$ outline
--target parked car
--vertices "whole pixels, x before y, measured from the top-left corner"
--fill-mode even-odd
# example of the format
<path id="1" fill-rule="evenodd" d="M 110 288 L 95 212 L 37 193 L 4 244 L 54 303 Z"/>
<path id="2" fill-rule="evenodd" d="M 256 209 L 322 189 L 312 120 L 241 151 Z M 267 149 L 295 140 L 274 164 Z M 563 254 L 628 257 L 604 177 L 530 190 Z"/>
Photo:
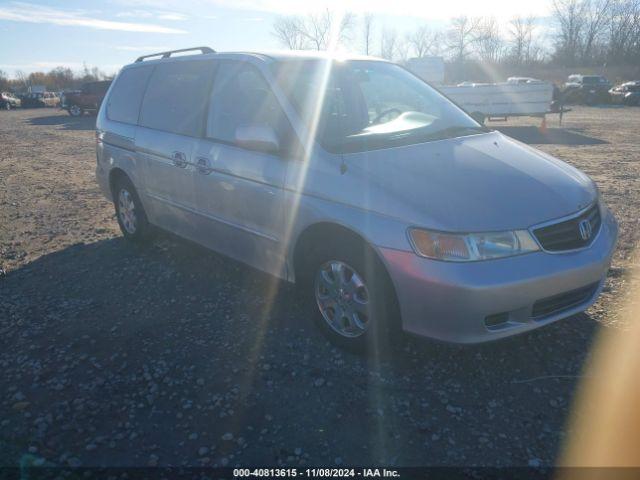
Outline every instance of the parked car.
<path id="1" fill-rule="evenodd" d="M 640 81 L 630 81 L 617 86 L 608 91 L 610 95 L 612 103 L 628 105 L 640 105 Z"/>
<path id="2" fill-rule="evenodd" d="M 81 90 L 77 92 L 66 92 L 62 98 L 61 107 L 67 110 L 71 116 L 80 116 L 87 112 L 97 112 L 112 81 L 89 82 L 83 85 Z"/>
<path id="3" fill-rule="evenodd" d="M 97 180 L 104 195 L 114 202 L 117 221 L 126 239 L 146 241 L 155 225 L 300 286 L 322 330 L 339 345 L 356 349 L 377 348 L 400 329 L 419 335 L 461 343 L 484 342 L 535 329 L 589 308 L 601 291 L 617 238 L 617 223 L 588 176 L 568 164 L 480 125 L 429 85 L 396 64 L 367 57 L 346 57 L 337 62 L 319 53 L 218 53 L 200 47 L 201 54 L 172 57 L 173 52 L 143 57 L 120 71 L 97 116 Z"/>
<path id="4" fill-rule="evenodd" d="M 56 92 L 45 92 L 43 95 L 43 100 L 45 104 L 46 107 L 59 107 L 60 103 L 60 97 L 58 93 Z"/>
<path id="5" fill-rule="evenodd" d="M 529 77 L 509 77 L 506 83 L 509 84 L 514 84 L 519 85 L 524 84 L 541 83 L 545 83 L 541 80 Z"/>
<path id="6" fill-rule="evenodd" d="M 51 107 L 55 107 L 59 106 L 60 102 L 58 94 L 54 92 L 34 92 L 30 93 L 23 94 L 21 98 L 23 108 L 34 108 Z"/>
<path id="7" fill-rule="evenodd" d="M 563 93 L 565 103 L 583 103 L 588 105 L 592 105 L 600 103 L 610 103 L 609 91 L 611 84 L 605 77 L 597 75 L 586 75 L 574 74 L 569 76 L 564 86 Z"/>
<path id="8" fill-rule="evenodd" d="M 10 110 L 21 106 L 21 100 L 13 95 L 12 93 L 8 92 L 0 92 L 0 109 Z"/>

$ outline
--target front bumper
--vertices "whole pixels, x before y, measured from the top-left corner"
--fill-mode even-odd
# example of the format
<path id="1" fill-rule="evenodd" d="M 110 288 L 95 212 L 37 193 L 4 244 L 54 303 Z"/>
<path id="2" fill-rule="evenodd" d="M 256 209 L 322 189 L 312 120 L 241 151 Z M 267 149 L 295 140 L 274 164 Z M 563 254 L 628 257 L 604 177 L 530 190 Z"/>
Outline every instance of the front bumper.
<path id="1" fill-rule="evenodd" d="M 380 253 L 394 284 L 400 307 L 403 329 L 410 333 L 456 343 L 476 343 L 494 340 L 534 329 L 585 310 L 596 300 L 602 288 L 615 246 L 618 232 L 617 222 L 609 210 L 604 208 L 602 226 L 594 242 L 587 248 L 579 251 L 549 254 L 544 251 L 496 260 L 467 263 L 445 262 L 422 258 L 411 252 L 380 248 Z M 582 302 L 547 315 L 534 317 L 533 310 L 535 303 L 565 292 L 575 291 L 589 285 L 595 287 Z M 493 318 L 505 320 L 496 325 L 487 326 L 487 317 Z"/>

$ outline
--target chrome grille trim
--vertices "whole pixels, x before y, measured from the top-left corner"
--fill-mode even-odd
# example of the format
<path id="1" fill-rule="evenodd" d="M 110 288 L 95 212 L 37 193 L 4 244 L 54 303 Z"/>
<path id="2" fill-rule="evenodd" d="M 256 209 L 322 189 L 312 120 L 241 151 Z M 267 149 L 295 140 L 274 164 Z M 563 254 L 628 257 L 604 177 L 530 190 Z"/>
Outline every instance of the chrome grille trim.
<path id="1" fill-rule="evenodd" d="M 543 250 L 549 253 L 563 253 L 580 250 L 587 248 L 593 243 L 599 234 L 602 224 L 601 212 L 598 203 L 594 203 L 588 207 L 576 213 L 569 216 L 540 224 L 529 228 L 532 234 Z M 588 221 L 591 228 L 591 235 L 587 240 L 583 240 L 580 236 L 579 223 L 584 220 Z"/>

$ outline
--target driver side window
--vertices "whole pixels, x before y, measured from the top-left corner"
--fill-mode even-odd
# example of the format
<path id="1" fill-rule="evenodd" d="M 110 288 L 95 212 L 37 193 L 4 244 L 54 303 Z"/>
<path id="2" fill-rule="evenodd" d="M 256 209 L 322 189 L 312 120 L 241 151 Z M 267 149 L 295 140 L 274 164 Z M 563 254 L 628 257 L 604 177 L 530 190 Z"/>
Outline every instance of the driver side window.
<path id="1" fill-rule="evenodd" d="M 211 95 L 206 132 L 206 136 L 211 139 L 234 145 L 236 129 L 242 126 L 267 126 L 272 128 L 279 139 L 282 149 L 288 150 L 294 141 L 295 135 L 287 119 L 270 87 L 258 70 L 246 63 L 234 61 L 222 61 L 218 67 Z"/>

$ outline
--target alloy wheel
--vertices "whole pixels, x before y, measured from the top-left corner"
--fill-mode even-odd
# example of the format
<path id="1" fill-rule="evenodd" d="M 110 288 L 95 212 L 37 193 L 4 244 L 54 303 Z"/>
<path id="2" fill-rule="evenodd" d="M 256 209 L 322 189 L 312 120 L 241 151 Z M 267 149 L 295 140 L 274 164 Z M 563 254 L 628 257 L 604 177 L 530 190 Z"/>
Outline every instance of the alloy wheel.
<path id="1" fill-rule="evenodd" d="M 332 260 L 323 264 L 316 273 L 315 282 L 315 296 L 318 307 L 325 321 L 335 332 L 344 337 L 351 338 L 359 337 L 367 331 L 370 324 L 370 298 L 368 289 L 362 276 L 353 268 L 344 262 L 336 260 Z"/>
<path id="2" fill-rule="evenodd" d="M 137 219 L 133 197 L 129 191 L 124 188 L 122 188 L 119 193 L 118 198 L 118 215 L 123 226 L 127 233 L 134 235 L 137 229 Z"/>

